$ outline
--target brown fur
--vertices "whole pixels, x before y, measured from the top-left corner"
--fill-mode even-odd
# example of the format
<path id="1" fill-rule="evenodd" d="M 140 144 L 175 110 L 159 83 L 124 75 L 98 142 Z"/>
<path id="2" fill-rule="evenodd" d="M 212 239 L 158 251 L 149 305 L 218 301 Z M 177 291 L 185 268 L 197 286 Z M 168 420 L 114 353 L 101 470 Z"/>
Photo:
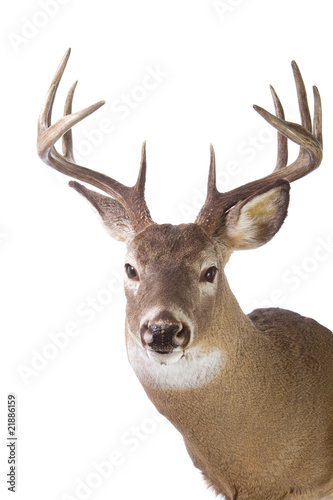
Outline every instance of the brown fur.
<path id="1" fill-rule="evenodd" d="M 159 411 L 167 417 L 182 434 L 189 453 L 195 465 L 202 470 L 205 477 L 218 493 L 225 495 L 226 499 L 278 500 L 284 498 L 309 498 L 321 497 L 333 491 L 333 394 L 332 390 L 333 370 L 333 337 L 331 333 L 312 320 L 308 320 L 288 311 L 266 310 L 265 332 L 253 330 L 249 336 L 241 338 L 240 329 L 236 329 L 234 343 L 238 345 L 236 356 L 228 360 L 224 371 L 208 386 L 192 390 L 164 391 L 145 387 L 147 394 Z M 297 323 L 298 340 L 290 331 L 290 323 Z M 315 344 L 309 353 L 309 344 Z"/>
<path id="2" fill-rule="evenodd" d="M 248 316 L 242 313 L 227 283 L 223 270 L 223 262 L 226 256 L 224 246 L 209 240 L 196 225 L 177 226 L 155 225 L 141 233 L 129 246 L 131 254 L 136 254 L 136 264 L 140 270 L 146 269 L 152 279 L 151 271 L 155 268 L 155 283 L 148 281 L 146 290 L 142 277 L 142 296 L 135 298 L 128 293 L 127 317 L 132 330 L 138 329 L 137 322 L 145 308 L 160 301 L 162 293 L 169 305 L 176 300 L 180 308 L 187 311 L 193 307 L 188 295 L 193 296 L 191 281 L 188 276 L 182 279 L 169 268 L 169 287 L 161 289 L 161 271 L 164 262 L 184 274 L 183 261 L 193 267 L 201 253 L 214 250 L 219 261 L 218 293 L 207 315 L 207 302 L 202 312 L 199 302 L 195 304 L 195 312 L 200 322 L 196 340 L 205 350 L 217 345 L 226 355 L 225 367 L 209 384 L 193 389 L 166 390 L 147 385 L 141 380 L 148 396 L 160 412 L 167 417 L 182 434 L 188 451 L 194 463 L 203 473 L 208 483 L 229 500 L 254 500 L 307 499 L 322 498 L 333 491 L 333 334 L 315 321 L 292 312 L 279 309 L 256 310 Z M 133 341 L 127 332 L 127 345 Z"/>

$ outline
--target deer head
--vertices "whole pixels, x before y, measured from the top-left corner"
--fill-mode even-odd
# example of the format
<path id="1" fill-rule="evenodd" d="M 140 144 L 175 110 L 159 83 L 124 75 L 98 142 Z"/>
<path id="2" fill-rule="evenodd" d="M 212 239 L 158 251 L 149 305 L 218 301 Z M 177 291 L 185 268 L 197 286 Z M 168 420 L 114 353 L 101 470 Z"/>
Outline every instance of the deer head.
<path id="1" fill-rule="evenodd" d="M 126 242 L 128 251 L 125 266 L 125 288 L 127 299 L 127 329 L 132 339 L 152 361 L 163 364 L 174 364 L 200 346 L 201 350 L 214 344 L 222 323 L 234 321 L 236 305 L 230 294 L 224 272 L 224 267 L 233 250 L 257 248 L 269 241 L 280 228 L 286 216 L 289 200 L 289 183 L 302 177 L 318 167 L 322 158 L 321 108 L 319 91 L 314 87 L 314 114 L 313 131 L 304 84 L 296 62 L 292 63 L 301 117 L 301 125 L 285 121 L 283 108 L 273 88 L 271 88 L 275 107 L 276 117 L 258 106 L 254 109 L 278 131 L 278 160 L 273 173 L 225 193 L 218 192 L 216 184 L 215 157 L 213 147 L 210 148 L 211 157 L 206 200 L 194 223 L 175 226 L 168 224 L 159 225 L 153 222 L 144 198 L 146 171 L 146 143 L 142 148 L 141 164 L 137 181 L 133 187 L 128 187 L 105 175 L 76 164 L 73 155 L 71 127 L 98 109 L 105 101 L 99 102 L 79 112 L 72 113 L 72 102 L 76 83 L 70 88 L 65 105 L 64 116 L 55 123 L 51 125 L 51 113 L 56 92 L 70 54 L 69 50 L 61 62 L 52 82 L 39 118 L 38 131 L 38 154 L 45 163 L 63 173 L 99 188 L 111 197 L 88 189 L 74 180 L 68 184 L 87 199 L 96 210 L 112 238 Z M 289 138 L 300 146 L 299 157 L 287 166 L 287 142 Z M 62 137 L 63 155 L 56 150 L 54 144 Z"/>

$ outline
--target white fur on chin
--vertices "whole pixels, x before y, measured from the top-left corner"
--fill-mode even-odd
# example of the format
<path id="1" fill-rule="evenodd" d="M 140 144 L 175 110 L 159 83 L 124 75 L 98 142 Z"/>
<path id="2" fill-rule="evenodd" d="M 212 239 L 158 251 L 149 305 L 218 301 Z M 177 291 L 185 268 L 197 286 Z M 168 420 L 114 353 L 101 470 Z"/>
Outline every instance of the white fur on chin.
<path id="1" fill-rule="evenodd" d="M 222 352 L 216 348 L 214 350 L 202 351 L 198 348 L 189 349 L 188 351 L 177 351 L 167 355 L 148 352 L 142 348 L 130 338 L 127 347 L 128 355 L 130 363 L 141 383 L 147 386 L 157 387 L 165 389 L 188 389 L 202 386 L 208 383 L 217 375 L 224 365 L 225 360 Z M 167 361 L 170 355 L 170 359 L 167 363 Z"/>

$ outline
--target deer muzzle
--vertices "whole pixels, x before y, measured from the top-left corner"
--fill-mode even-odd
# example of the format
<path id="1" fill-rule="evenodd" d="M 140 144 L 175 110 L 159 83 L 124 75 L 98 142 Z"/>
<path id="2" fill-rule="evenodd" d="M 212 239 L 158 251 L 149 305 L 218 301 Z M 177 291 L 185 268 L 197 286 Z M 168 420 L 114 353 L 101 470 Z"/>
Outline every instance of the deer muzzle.
<path id="1" fill-rule="evenodd" d="M 190 328 L 185 324 L 173 318 L 164 319 L 156 318 L 145 323 L 141 328 L 140 333 L 142 345 L 146 349 L 149 357 L 160 360 L 164 357 L 172 359 L 180 358 L 183 352 L 190 342 L 191 337 Z M 171 354 L 175 354 L 177 351 L 180 356 L 170 356 Z"/>

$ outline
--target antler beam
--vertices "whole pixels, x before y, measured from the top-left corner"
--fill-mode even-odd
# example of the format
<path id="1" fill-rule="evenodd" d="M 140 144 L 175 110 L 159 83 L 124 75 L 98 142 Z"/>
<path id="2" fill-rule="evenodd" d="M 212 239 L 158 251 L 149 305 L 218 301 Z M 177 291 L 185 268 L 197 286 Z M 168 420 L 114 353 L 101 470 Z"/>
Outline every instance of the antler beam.
<path id="1" fill-rule="evenodd" d="M 314 110 L 313 133 L 305 86 L 297 64 L 293 60 L 292 65 L 296 87 L 301 118 L 301 125 L 284 120 L 284 112 L 280 101 L 272 86 L 271 89 L 275 108 L 276 116 L 260 107 L 255 105 L 254 109 L 269 123 L 278 130 L 278 155 L 276 167 L 271 174 L 263 178 L 249 183 L 225 193 L 219 192 L 216 187 L 216 178 L 215 155 L 211 145 L 211 159 L 206 200 L 195 222 L 202 225 L 207 232 L 212 232 L 217 219 L 239 201 L 243 200 L 266 186 L 274 186 L 277 181 L 284 180 L 291 182 L 305 176 L 320 165 L 322 158 L 322 113 L 320 96 L 317 87 L 313 87 L 314 97 Z M 287 159 L 288 155 L 287 144 L 288 138 L 300 146 L 300 151 L 296 160 L 287 167 Z"/>
<path id="2" fill-rule="evenodd" d="M 78 112 L 72 113 L 72 103 L 77 81 L 69 90 L 65 104 L 64 116 L 51 125 L 51 114 L 56 93 L 70 55 L 70 48 L 63 58 L 57 70 L 47 93 L 38 121 L 38 132 L 37 147 L 40 158 L 51 167 L 69 176 L 90 184 L 109 194 L 122 204 L 125 208 L 135 231 L 139 232 L 153 222 L 144 198 L 146 171 L 146 144 L 143 142 L 140 169 L 136 184 L 132 187 L 128 187 L 113 179 L 103 174 L 79 165 L 74 160 L 71 128 L 76 124 L 91 114 L 103 105 L 106 101 L 100 101 Z M 62 156 L 56 149 L 54 145 L 62 136 Z"/>

